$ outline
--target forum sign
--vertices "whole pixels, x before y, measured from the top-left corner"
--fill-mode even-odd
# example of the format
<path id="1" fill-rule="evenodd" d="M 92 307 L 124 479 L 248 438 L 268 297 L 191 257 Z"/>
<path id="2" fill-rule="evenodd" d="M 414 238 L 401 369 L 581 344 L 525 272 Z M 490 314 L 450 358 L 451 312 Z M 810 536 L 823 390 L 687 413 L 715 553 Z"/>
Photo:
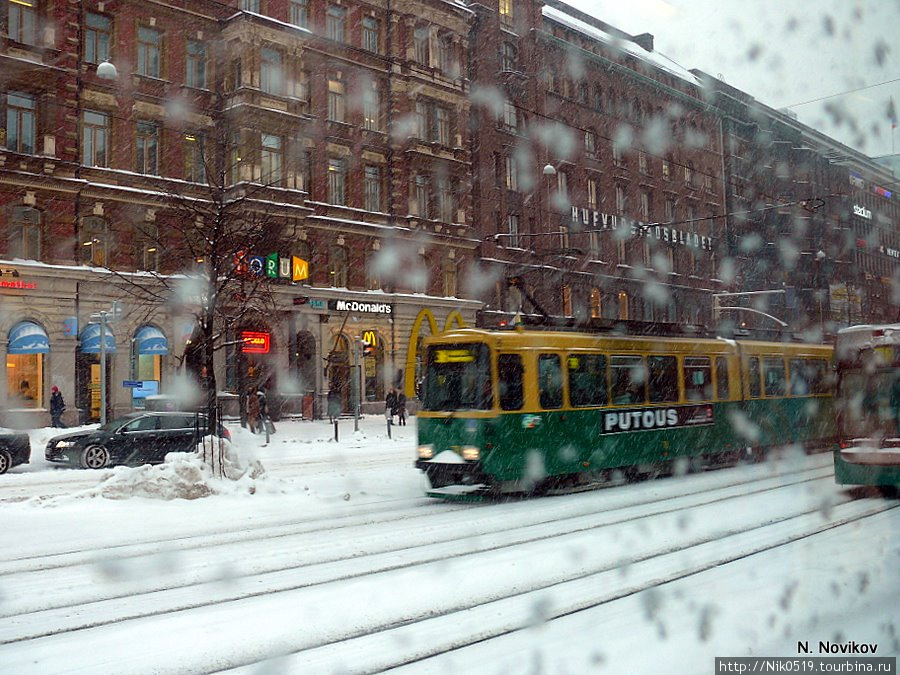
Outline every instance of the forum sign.
<path id="1" fill-rule="evenodd" d="M 236 270 L 239 275 L 262 277 L 273 279 L 282 279 L 297 282 L 309 278 L 309 262 L 296 256 L 281 256 L 277 253 L 272 253 L 266 256 L 241 254 L 235 255 L 234 261 Z"/>

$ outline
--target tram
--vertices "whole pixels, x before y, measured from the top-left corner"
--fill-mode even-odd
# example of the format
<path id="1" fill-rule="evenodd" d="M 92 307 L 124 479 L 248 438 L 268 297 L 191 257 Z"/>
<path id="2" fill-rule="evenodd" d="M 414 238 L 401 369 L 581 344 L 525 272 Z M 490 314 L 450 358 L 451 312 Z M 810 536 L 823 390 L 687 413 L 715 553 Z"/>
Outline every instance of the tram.
<path id="1" fill-rule="evenodd" d="M 850 485 L 877 486 L 887 494 L 895 494 L 900 486 L 900 324 L 854 326 L 840 330 L 837 335 L 835 349 L 835 363 L 837 383 L 835 404 L 836 408 L 838 439 L 834 452 L 835 476 L 837 484 Z"/>
<path id="2" fill-rule="evenodd" d="M 679 466 L 697 467 L 733 464 L 751 451 L 758 454 L 772 447 L 795 443 L 810 445 L 835 442 L 831 370 L 832 347 L 823 345 L 726 339 L 711 337 L 624 334 L 525 329 L 521 326 L 509 330 L 457 329 L 425 339 L 421 407 L 417 414 L 418 443 L 416 465 L 428 476 L 434 497 L 465 493 L 471 485 L 471 493 L 543 492 L 549 489 L 665 473 Z"/>

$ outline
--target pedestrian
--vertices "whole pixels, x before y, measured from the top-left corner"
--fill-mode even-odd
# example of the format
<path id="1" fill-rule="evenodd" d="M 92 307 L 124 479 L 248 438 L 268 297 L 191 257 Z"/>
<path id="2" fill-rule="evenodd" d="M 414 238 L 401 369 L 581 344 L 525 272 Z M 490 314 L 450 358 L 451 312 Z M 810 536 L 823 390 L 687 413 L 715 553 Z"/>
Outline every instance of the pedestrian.
<path id="1" fill-rule="evenodd" d="M 261 432 L 265 431 L 270 434 L 275 432 L 274 424 L 270 421 L 267 397 L 264 389 L 260 388 L 257 392 L 258 405 L 259 411 L 259 431 Z"/>
<path id="2" fill-rule="evenodd" d="M 397 394 L 397 407 L 396 405 L 399 426 L 406 426 L 406 402 L 407 400 L 405 394 L 402 390 L 399 390 Z"/>
<path id="3" fill-rule="evenodd" d="M 54 385 L 51 390 L 50 405 L 51 427 L 64 428 L 67 426 L 61 421 L 61 418 L 66 409 L 64 398 L 58 387 Z"/>
<path id="4" fill-rule="evenodd" d="M 396 413 L 397 403 L 397 394 L 392 386 L 389 390 L 385 400 L 385 414 L 391 424 L 393 423 L 393 418 Z"/>
<path id="5" fill-rule="evenodd" d="M 247 401 L 247 416 L 248 426 L 251 432 L 252 433 L 256 433 L 259 425 L 260 409 L 260 403 L 258 395 L 255 389 L 251 389 Z"/>

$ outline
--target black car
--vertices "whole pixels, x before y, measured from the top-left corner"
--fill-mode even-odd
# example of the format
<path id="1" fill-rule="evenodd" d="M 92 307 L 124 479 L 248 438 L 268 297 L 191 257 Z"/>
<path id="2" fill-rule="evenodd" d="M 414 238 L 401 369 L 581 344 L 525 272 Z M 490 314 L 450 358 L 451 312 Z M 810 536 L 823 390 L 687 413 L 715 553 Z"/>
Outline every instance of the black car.
<path id="1" fill-rule="evenodd" d="M 47 461 L 79 466 L 83 468 L 99 469 L 116 464 L 135 465 L 162 462 L 169 452 L 193 452 L 202 437 L 208 435 L 207 417 L 203 414 L 188 412 L 137 412 L 118 418 L 92 430 L 69 433 L 52 438 L 46 446 L 45 457 Z M 230 439 L 230 434 L 220 423 L 218 436 Z"/>
<path id="2" fill-rule="evenodd" d="M 31 450 L 29 436 L 25 433 L 15 431 L 7 429 L 0 429 L 0 474 L 4 474 L 11 468 L 18 465 L 29 463 Z"/>

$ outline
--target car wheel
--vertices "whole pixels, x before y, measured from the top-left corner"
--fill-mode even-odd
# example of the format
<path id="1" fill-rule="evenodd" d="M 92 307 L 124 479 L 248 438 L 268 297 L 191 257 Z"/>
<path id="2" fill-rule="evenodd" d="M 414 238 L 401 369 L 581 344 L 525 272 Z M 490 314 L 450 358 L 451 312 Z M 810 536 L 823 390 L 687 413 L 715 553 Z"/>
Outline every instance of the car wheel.
<path id="1" fill-rule="evenodd" d="M 9 453 L 4 450 L 0 450 L 0 475 L 4 474 L 11 468 L 12 464 L 12 459 Z"/>
<path id="2" fill-rule="evenodd" d="M 83 468 L 96 469 L 102 469 L 109 465 L 110 461 L 110 456 L 108 451 L 105 447 L 98 445 L 89 445 L 83 452 L 81 460 L 81 464 Z"/>

